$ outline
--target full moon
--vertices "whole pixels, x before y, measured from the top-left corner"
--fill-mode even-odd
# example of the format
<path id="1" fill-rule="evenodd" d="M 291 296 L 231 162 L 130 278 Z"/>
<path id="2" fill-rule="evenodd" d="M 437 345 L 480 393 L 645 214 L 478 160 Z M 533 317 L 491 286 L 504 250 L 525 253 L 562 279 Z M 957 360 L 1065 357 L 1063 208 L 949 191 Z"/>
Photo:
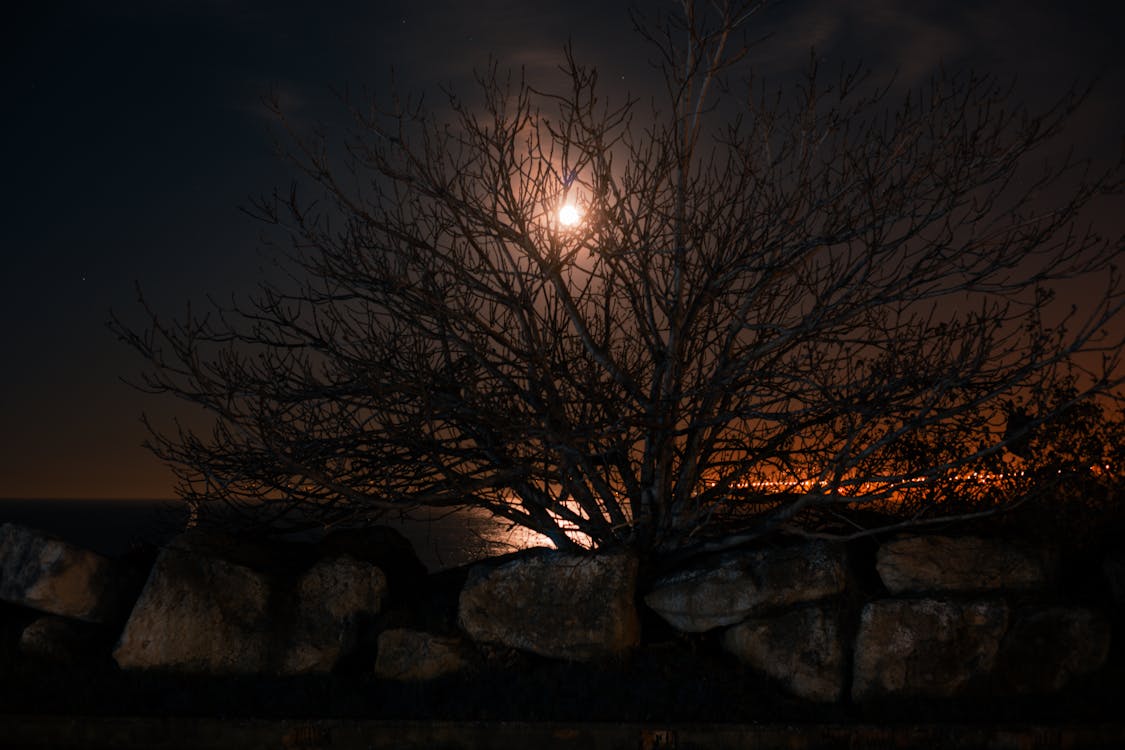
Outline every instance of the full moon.
<path id="1" fill-rule="evenodd" d="M 559 209 L 558 216 L 559 224 L 565 227 L 571 227 L 577 225 L 581 220 L 582 215 L 580 210 L 573 204 L 566 204 Z"/>

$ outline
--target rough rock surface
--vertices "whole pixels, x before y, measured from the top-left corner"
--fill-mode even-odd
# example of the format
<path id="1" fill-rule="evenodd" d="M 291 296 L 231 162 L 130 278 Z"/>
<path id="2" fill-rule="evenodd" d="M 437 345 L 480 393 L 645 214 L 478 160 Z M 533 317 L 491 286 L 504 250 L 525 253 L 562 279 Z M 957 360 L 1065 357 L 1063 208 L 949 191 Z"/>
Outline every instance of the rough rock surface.
<path id="1" fill-rule="evenodd" d="M 550 657 L 578 661 L 624 652 L 639 643 L 639 622 L 634 601 L 637 571 L 636 559 L 624 554 L 579 555 L 556 553 L 542 553 L 517 559 L 497 567 L 479 566 L 474 569 L 461 592 L 458 609 L 460 626 L 474 640 L 486 643 L 496 643 Z"/>
<path id="2" fill-rule="evenodd" d="M 20 652 L 48 661 L 64 664 L 74 664 L 90 657 L 96 639 L 90 629 L 98 627 L 72 619 L 55 616 L 44 616 L 34 620 L 23 629 L 19 642 Z"/>
<path id="3" fill-rule="evenodd" d="M 990 674 L 995 664 L 1001 640 L 1007 628 L 1009 613 L 1007 605 L 1000 600 L 965 603 L 932 599 L 914 600 L 882 600 L 868 603 L 863 611 L 855 647 L 852 697 L 858 701 L 887 696 L 918 696 L 947 697 L 959 694 L 974 680 Z"/>
<path id="4" fill-rule="evenodd" d="M 839 623 L 839 612 L 835 607 L 803 607 L 771 618 L 749 620 L 727 630 L 723 635 L 722 645 L 746 664 L 781 682 L 790 693 L 807 700 L 819 702 L 835 702 L 841 699 L 845 687 L 844 668 L 844 652 Z"/>
<path id="5" fill-rule="evenodd" d="M 364 621 L 378 614 L 387 591 L 387 581 L 382 571 L 374 565 L 345 555 L 320 560 L 296 581 L 294 592 L 294 622 L 281 658 L 280 671 L 289 674 L 331 671 L 342 655 L 351 648 Z"/>
<path id="6" fill-rule="evenodd" d="M 0 527 L 0 599 L 48 613 L 91 622 L 106 622 L 121 615 L 128 584 L 129 573 L 104 556 L 72 545 L 39 531 L 9 522 Z"/>
<path id="7" fill-rule="evenodd" d="M 888 542 L 880 547 L 877 554 L 877 572 L 890 593 L 945 591 L 987 591 L 1037 588 L 1047 583 L 1051 576 L 1050 565 L 1042 556 L 1005 541 L 970 537 L 916 536 Z"/>
<path id="8" fill-rule="evenodd" d="M 268 666 L 272 624 L 269 609 L 271 587 L 265 576 L 246 567 L 171 546 L 160 553 L 112 656 L 123 669 L 153 669 L 194 673 L 231 674 L 264 672 Z"/>
<path id="9" fill-rule="evenodd" d="M 1021 693 L 1047 693 L 1062 690 L 1076 677 L 1096 671 L 1105 664 L 1110 651 L 1111 631 L 1109 622 L 1102 616 L 1088 609 L 1061 607 L 1054 607 L 1022 614 L 1016 618 L 1003 643 L 998 661 L 997 671 L 1007 689 Z"/>
<path id="10" fill-rule="evenodd" d="M 375 675 L 380 678 L 407 681 L 422 681 L 434 679 L 457 672 L 467 665 L 460 639 L 453 637 L 443 637 L 420 631 L 408 629 L 392 629 L 380 633 L 378 640 L 378 650 L 374 668 Z"/>
<path id="11" fill-rule="evenodd" d="M 752 615 L 805 602 L 815 601 L 842 593 L 847 588 L 847 566 L 843 548 L 821 541 L 796 546 L 727 554 L 700 566 L 679 572 L 659 580 L 645 598 L 646 604 L 672 625 L 682 631 L 699 632 L 737 623 Z"/>

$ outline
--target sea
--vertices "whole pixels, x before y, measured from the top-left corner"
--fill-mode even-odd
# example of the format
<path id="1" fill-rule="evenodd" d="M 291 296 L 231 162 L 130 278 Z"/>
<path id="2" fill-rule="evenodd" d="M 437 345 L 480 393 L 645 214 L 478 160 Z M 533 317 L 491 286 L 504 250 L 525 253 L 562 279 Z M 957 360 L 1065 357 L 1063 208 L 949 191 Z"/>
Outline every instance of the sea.
<path id="1" fill-rule="evenodd" d="M 120 556 L 136 546 L 163 544 L 185 529 L 190 521 L 187 508 L 176 500 L 66 499 L 0 499 L 0 524 L 13 522 L 42 530 L 76 545 L 110 556 Z M 411 541 L 420 560 L 433 572 L 467 564 L 477 560 L 534 546 L 552 546 L 547 538 L 513 525 L 480 509 L 467 509 L 459 511 L 423 514 L 410 518 L 389 518 L 378 522 L 397 529 Z"/>

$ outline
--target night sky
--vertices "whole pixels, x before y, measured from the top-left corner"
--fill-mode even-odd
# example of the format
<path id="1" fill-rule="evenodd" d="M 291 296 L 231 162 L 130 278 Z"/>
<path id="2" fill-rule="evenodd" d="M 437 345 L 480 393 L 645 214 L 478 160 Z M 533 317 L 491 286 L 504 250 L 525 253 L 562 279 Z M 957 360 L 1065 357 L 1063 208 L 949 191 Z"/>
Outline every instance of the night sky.
<path id="1" fill-rule="evenodd" d="M 273 91 L 297 124 L 343 134 L 348 121 L 332 89 L 386 91 L 392 65 L 401 86 L 436 96 L 440 83 L 467 90 L 474 70 L 494 55 L 503 66 L 525 66 L 531 81 L 550 76 L 569 37 L 580 60 L 597 66 L 605 84 L 640 92 L 650 85 L 647 49 L 632 35 L 626 3 L 620 0 L 509 2 L 269 2 L 254 0 L 106 0 L 79 5 L 30 3 L 2 22 L 3 97 L 2 312 L 5 340 L 0 371 L 0 497 L 158 498 L 171 496 L 171 474 L 143 449 L 142 410 L 164 422 L 183 407 L 134 392 L 118 378 L 138 373 L 141 361 L 104 328 L 111 308 L 126 320 L 141 321 L 134 288 L 137 282 L 161 312 L 182 314 L 186 302 L 250 291 L 267 263 L 257 239 L 262 227 L 237 210 L 253 196 L 289 186 L 290 172 L 272 153 L 272 117 L 260 102 Z M 773 35 L 753 51 L 754 62 L 769 79 L 782 84 L 806 63 L 812 44 L 829 69 L 860 59 L 882 76 L 898 70 L 900 83 L 921 82 L 942 62 L 1020 76 L 1015 95 L 1033 106 L 1100 72 L 1102 82 L 1068 136 L 1082 151 L 1112 159 L 1125 137 L 1125 3 L 919 0 L 792 1 L 757 16 L 757 29 Z M 1112 221 L 1120 234 L 1125 208 Z"/>

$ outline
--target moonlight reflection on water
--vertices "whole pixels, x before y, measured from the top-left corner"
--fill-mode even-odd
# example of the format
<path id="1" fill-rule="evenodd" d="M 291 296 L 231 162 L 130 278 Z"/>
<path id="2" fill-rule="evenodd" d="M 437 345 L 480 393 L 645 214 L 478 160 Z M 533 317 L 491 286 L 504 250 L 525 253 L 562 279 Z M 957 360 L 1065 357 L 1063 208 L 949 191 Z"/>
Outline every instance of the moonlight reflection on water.
<path id="1" fill-rule="evenodd" d="M 483 509 L 469 508 L 453 512 L 431 511 L 426 517 L 398 520 L 388 520 L 383 523 L 398 530 L 410 540 L 423 563 L 432 571 L 453 567 L 477 560 L 533 547 L 554 547 L 548 537 L 494 516 Z"/>

